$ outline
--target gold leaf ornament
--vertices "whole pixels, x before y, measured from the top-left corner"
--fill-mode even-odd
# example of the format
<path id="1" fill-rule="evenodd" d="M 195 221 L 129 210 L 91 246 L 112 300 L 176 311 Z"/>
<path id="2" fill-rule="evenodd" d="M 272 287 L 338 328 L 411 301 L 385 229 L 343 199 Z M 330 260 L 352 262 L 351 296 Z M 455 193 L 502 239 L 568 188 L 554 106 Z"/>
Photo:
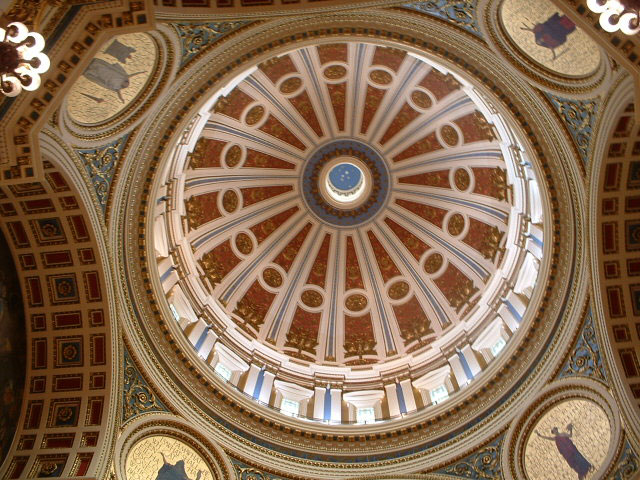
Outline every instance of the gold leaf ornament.
<path id="1" fill-rule="evenodd" d="M 302 293 L 301 298 L 302 302 L 309 307 L 314 308 L 318 307 L 323 303 L 323 299 L 321 294 L 313 290 L 306 290 Z"/>
<path id="2" fill-rule="evenodd" d="M 366 308 L 368 301 L 364 295 L 360 294 L 355 294 L 348 297 L 345 302 L 345 306 L 352 311 L 360 311 Z"/>
<path id="3" fill-rule="evenodd" d="M 245 233 L 240 233 L 236 236 L 235 243 L 237 248 L 243 255 L 247 255 L 251 253 L 253 249 L 253 242 L 250 236 Z"/>
<path id="4" fill-rule="evenodd" d="M 273 288 L 277 288 L 281 286 L 283 282 L 282 276 L 276 269 L 272 268 L 266 268 L 263 273 L 263 278 L 265 282 L 268 285 Z"/>

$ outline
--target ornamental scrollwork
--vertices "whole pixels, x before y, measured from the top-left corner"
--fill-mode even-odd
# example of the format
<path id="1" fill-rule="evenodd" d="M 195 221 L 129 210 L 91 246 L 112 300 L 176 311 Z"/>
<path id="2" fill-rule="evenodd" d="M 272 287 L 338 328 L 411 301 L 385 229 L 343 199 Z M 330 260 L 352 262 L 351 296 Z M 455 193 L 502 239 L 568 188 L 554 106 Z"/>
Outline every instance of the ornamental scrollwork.
<path id="1" fill-rule="evenodd" d="M 638 456 L 632 447 L 628 440 L 627 440 L 620 456 L 614 472 L 611 478 L 614 480 L 629 480 L 635 477 L 640 469 L 639 460 Z"/>
<path id="2" fill-rule="evenodd" d="M 499 438 L 475 452 L 456 464 L 449 466 L 437 472 L 438 473 L 452 476 L 456 478 L 495 480 L 501 480 L 504 478 L 501 468 L 500 454 L 501 446 L 504 436 Z"/>
<path id="3" fill-rule="evenodd" d="M 574 376 L 581 376 L 599 379 L 600 380 L 606 380 L 606 375 L 595 330 L 591 311 L 590 310 L 585 319 L 584 323 L 570 355 L 559 374 L 559 378 Z"/>
<path id="4" fill-rule="evenodd" d="M 237 460 L 232 459 L 232 461 L 238 480 L 285 480 L 280 477 L 267 473 L 245 464 Z"/>
<path id="5" fill-rule="evenodd" d="M 475 35 L 481 37 L 480 30 L 476 18 L 477 0 L 430 0 L 427 1 L 411 3 L 403 5 L 406 8 L 419 11 L 440 18 L 466 30 Z"/>
<path id="6" fill-rule="evenodd" d="M 233 22 L 217 22 L 202 24 L 192 24 L 186 23 L 172 24 L 180 38 L 182 50 L 181 68 L 184 66 L 200 53 L 203 48 L 214 43 L 227 34 L 251 22 L 244 21 L 235 21 Z"/>
<path id="7" fill-rule="evenodd" d="M 110 187 L 116 170 L 117 164 L 121 156 L 129 136 L 128 134 L 121 138 L 105 146 L 89 149 L 80 149 L 76 150 L 81 159 L 96 193 L 98 201 L 104 214 L 107 204 Z"/>
<path id="8" fill-rule="evenodd" d="M 576 100 L 566 99 L 547 94 L 551 102 L 563 120 L 569 132 L 575 143 L 583 163 L 587 165 L 591 146 L 591 140 L 594 132 L 594 128 L 598 111 L 598 100 Z"/>
<path id="9" fill-rule="evenodd" d="M 169 411 L 162 401 L 156 397 L 152 390 L 136 367 L 128 351 L 125 348 L 124 355 L 124 377 L 123 400 L 123 408 L 122 417 L 124 422 L 140 414 L 152 412 L 167 412 Z"/>

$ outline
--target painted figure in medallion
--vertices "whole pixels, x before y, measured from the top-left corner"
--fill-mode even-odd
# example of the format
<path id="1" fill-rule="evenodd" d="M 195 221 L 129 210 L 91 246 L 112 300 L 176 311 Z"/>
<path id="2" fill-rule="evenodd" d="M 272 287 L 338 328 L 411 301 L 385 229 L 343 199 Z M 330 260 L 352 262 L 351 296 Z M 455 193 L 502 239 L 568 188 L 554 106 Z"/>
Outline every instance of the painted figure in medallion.
<path id="1" fill-rule="evenodd" d="M 560 432 L 556 426 L 551 429 L 552 436 L 545 436 L 536 431 L 535 433 L 541 438 L 554 441 L 559 452 L 564 458 L 568 464 L 578 475 L 578 479 L 582 480 L 586 479 L 587 474 L 594 469 L 590 462 L 583 456 L 572 441 L 573 431 L 573 424 L 568 424 L 566 428 L 568 432 Z"/>
<path id="2" fill-rule="evenodd" d="M 120 91 L 130 86 L 129 78 L 147 72 L 136 72 L 128 75 L 124 68 L 119 63 L 111 63 L 99 58 L 92 60 L 89 66 L 83 75 L 88 79 L 97 84 L 117 94 L 123 104 L 124 100 Z"/>
<path id="3" fill-rule="evenodd" d="M 125 101 L 120 91 L 130 86 L 129 78 L 146 73 L 145 71 L 136 72 L 131 74 L 127 73 L 120 63 L 126 64 L 127 60 L 132 59 L 132 54 L 136 52 L 135 48 L 126 45 L 115 39 L 104 52 L 115 58 L 119 63 L 110 63 L 103 59 L 99 58 L 94 58 L 89 65 L 83 74 L 87 79 L 108 90 L 115 92 L 123 104 Z M 104 99 L 85 94 L 84 95 L 100 104 Z"/>
<path id="4" fill-rule="evenodd" d="M 187 475 L 185 468 L 185 464 L 184 460 L 180 460 L 173 464 L 168 463 L 163 453 L 159 453 L 162 457 L 163 461 L 163 465 L 159 470 L 157 476 L 155 480 L 191 480 Z M 195 480 L 200 480 L 203 472 L 199 470 Z"/>
<path id="5" fill-rule="evenodd" d="M 576 26 L 566 15 L 562 15 L 555 13 L 544 22 L 535 24 L 530 27 L 524 24 L 521 30 L 531 31 L 535 36 L 536 44 L 542 47 L 550 49 L 552 52 L 554 60 L 566 52 L 565 50 L 557 54 L 556 49 L 567 42 L 567 37 L 576 30 Z"/>

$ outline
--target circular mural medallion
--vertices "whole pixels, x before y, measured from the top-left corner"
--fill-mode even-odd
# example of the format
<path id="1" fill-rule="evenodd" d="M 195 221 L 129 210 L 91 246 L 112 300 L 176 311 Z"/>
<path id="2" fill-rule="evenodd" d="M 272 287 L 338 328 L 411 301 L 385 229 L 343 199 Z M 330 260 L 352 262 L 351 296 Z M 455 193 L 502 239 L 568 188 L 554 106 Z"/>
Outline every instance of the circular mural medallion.
<path id="1" fill-rule="evenodd" d="M 599 470 L 608 452 L 611 439 L 611 427 L 606 413 L 600 406 L 590 400 L 574 399 L 556 405 L 543 414 L 530 433 L 525 448 L 525 469 L 529 480 L 542 480 L 564 478 L 568 479 L 572 478 L 587 479 L 596 478 L 592 475 Z"/>
<path id="2" fill-rule="evenodd" d="M 433 103 L 429 95 L 424 92 L 420 90 L 416 90 L 411 94 L 411 98 L 418 107 L 423 109 L 427 109 L 431 107 Z"/>
<path id="3" fill-rule="evenodd" d="M 345 302 L 345 306 L 352 311 L 360 311 L 367 307 L 368 302 L 366 297 L 360 294 L 356 294 L 348 297 Z"/>
<path id="4" fill-rule="evenodd" d="M 389 297 L 394 300 L 398 300 L 403 298 L 409 293 L 410 287 L 408 283 L 404 281 L 394 283 L 389 290 Z"/>
<path id="5" fill-rule="evenodd" d="M 443 256 L 439 253 L 434 253 L 427 258 L 424 265 L 425 272 L 429 274 L 434 274 L 440 269 L 442 265 L 444 260 Z"/>
<path id="6" fill-rule="evenodd" d="M 179 440 L 167 436 L 153 435 L 142 439 L 133 446 L 128 453 L 125 464 L 126 480 L 173 479 L 184 479 L 215 480 L 209 467 L 202 457 L 192 448 Z"/>
<path id="7" fill-rule="evenodd" d="M 78 80 L 74 83 L 67 97 L 67 111 L 73 120 L 82 125 L 94 125 L 104 122 L 125 110 L 143 90 L 149 81 L 155 69 L 157 54 L 156 44 L 150 35 L 143 33 L 133 33 L 119 36 L 110 41 L 106 42 L 104 47 L 95 56 Z"/>
<path id="8" fill-rule="evenodd" d="M 456 188 L 460 190 L 466 190 L 469 188 L 471 179 L 469 173 L 464 168 L 460 168 L 455 171 L 454 176 L 454 180 Z"/>
<path id="9" fill-rule="evenodd" d="M 504 0 L 500 10 L 502 24 L 508 35 L 523 54 L 548 69 L 562 75 L 572 77 L 584 77 L 594 72 L 601 61 L 600 49 L 596 43 L 548 0 L 538 0 L 534 2 L 527 0 Z"/>

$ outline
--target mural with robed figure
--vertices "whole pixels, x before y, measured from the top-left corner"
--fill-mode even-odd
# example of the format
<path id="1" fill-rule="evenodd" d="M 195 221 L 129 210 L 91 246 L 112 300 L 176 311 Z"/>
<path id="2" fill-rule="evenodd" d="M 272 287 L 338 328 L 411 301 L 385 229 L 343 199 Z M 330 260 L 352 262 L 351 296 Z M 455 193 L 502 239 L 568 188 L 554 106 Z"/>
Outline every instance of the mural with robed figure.
<path id="1" fill-rule="evenodd" d="M 548 0 L 537 0 L 533 2 L 526 0 L 504 0 L 500 8 L 500 14 L 504 30 L 519 50 L 536 63 L 555 73 L 570 77 L 582 77 L 593 73 L 598 67 L 601 57 L 600 50 L 596 43 L 584 32 L 577 27 L 567 16 L 562 13 Z"/>
<path id="2" fill-rule="evenodd" d="M 72 87 L 67 99 L 67 111 L 73 120 L 84 125 L 96 124 L 106 121 L 126 109 L 142 92 L 153 74 L 157 57 L 157 48 L 152 37 L 145 33 L 133 33 L 119 36 L 107 41 L 103 47 L 91 61 L 81 76 Z"/>
<path id="3" fill-rule="evenodd" d="M 186 444 L 172 437 L 161 435 L 154 435 L 142 439 L 136 443 L 128 453 L 125 467 L 127 480 L 213 480 L 213 475 L 209 467 L 201 456 L 192 448 Z"/>
<path id="4" fill-rule="evenodd" d="M 527 476 L 530 480 L 588 480 L 596 478 L 596 473 L 601 467 L 608 452 L 611 439 L 611 427 L 606 414 L 603 409 L 592 401 L 577 399 L 558 403 L 542 415 L 529 434 L 526 446 L 524 463 Z"/>

